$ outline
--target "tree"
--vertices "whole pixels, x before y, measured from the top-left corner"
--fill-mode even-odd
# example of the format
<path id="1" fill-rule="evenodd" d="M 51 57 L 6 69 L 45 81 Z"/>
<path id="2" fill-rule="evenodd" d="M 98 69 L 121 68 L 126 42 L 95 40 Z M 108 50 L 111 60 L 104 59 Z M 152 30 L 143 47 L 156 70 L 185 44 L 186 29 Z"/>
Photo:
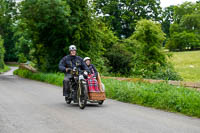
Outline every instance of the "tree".
<path id="1" fill-rule="evenodd" d="M 19 38 L 19 43 L 17 45 L 22 48 L 27 44 L 26 48 L 29 48 L 31 43 L 31 53 L 33 58 L 32 60 L 36 63 L 36 64 L 39 70 L 44 71 L 48 71 L 57 70 L 57 65 L 59 61 L 62 57 L 64 55 L 67 41 L 67 35 L 70 30 L 66 28 L 69 27 L 69 19 L 70 10 L 69 5 L 65 2 L 61 0 L 35 0 L 33 1 L 27 0 L 23 1 L 22 1 L 19 9 L 20 11 L 20 19 L 18 23 L 18 26 L 22 26 L 20 27 L 18 32 Z M 25 55 L 30 52 L 27 51 L 24 53 Z M 26 43 L 26 42 L 30 42 L 30 43 Z M 21 33 L 24 32 L 26 33 Z"/>
<path id="2" fill-rule="evenodd" d="M 167 38 L 170 36 L 170 26 L 174 21 L 174 17 L 173 19 L 174 13 L 174 6 L 168 6 L 170 7 L 166 7 L 162 13 L 161 16 L 162 14 L 162 22 L 161 23 L 163 32 L 166 34 Z"/>
<path id="3" fill-rule="evenodd" d="M 135 39 L 137 42 L 136 44 L 138 45 L 136 50 L 134 59 L 136 60 L 132 61 L 136 64 L 134 68 L 135 70 L 133 71 L 140 71 L 142 70 L 143 72 L 147 71 L 151 71 L 156 72 L 161 66 L 165 66 L 167 63 L 166 59 L 166 55 L 162 52 L 162 44 L 165 38 L 165 35 L 161 29 L 161 25 L 153 21 L 149 20 L 141 20 L 137 22 L 136 30 L 132 36 L 129 39 L 134 41 Z"/>
<path id="4" fill-rule="evenodd" d="M 200 22 L 199 24 L 200 20 L 200 9 L 198 13 L 196 13 L 188 14 L 182 17 L 181 21 L 180 22 L 180 27 L 181 27 L 185 30 L 189 32 L 194 32 L 192 33 L 199 34 L 200 32 Z"/>
<path id="5" fill-rule="evenodd" d="M 16 5 L 15 0 L 1 0 L 0 3 L 0 34 L 4 40 L 5 48 L 6 51 L 5 56 L 5 60 L 8 61 L 17 61 L 16 55 L 15 52 L 15 40 L 13 38 L 14 32 L 12 30 L 14 21 L 16 20 L 14 18 L 16 14 Z"/>
<path id="6" fill-rule="evenodd" d="M 200 44 L 199 36 L 198 36 L 194 33 L 191 32 L 191 33 L 184 31 L 183 32 L 179 32 L 181 33 L 177 32 L 173 33 L 173 34 L 168 41 L 166 47 L 167 48 L 171 51 L 181 51 L 188 50 L 192 49 L 193 50 L 200 47 L 199 43 Z"/>
<path id="7" fill-rule="evenodd" d="M 69 21 L 70 25 L 69 29 L 71 30 L 67 36 L 69 44 L 73 44 L 77 46 L 78 48 L 78 53 L 81 57 L 85 57 L 87 56 L 91 57 L 92 60 L 95 65 L 98 69 L 99 71 L 103 71 L 105 64 L 106 60 L 103 56 L 104 54 L 107 50 L 107 48 L 112 46 L 116 42 L 118 38 L 114 36 L 113 32 L 102 23 L 94 14 L 93 8 L 91 4 L 88 4 L 88 0 L 68 0 L 67 3 L 69 4 L 71 11 Z"/>
<path id="8" fill-rule="evenodd" d="M 3 40 L 0 35 L 0 69 L 4 69 L 4 55 L 5 51 L 3 43 L 4 45 L 4 42 Z"/>
<path id="9" fill-rule="evenodd" d="M 133 31 L 134 32 L 137 21 L 143 18 L 144 19 L 151 19 L 157 21 L 161 20 L 159 16 L 161 12 L 160 1 L 161 0 L 142 1 L 144 0 L 94 0 L 94 3 L 97 15 L 101 15 L 104 22 L 108 24 L 118 37 L 121 38 L 125 37 L 126 38 L 132 35 Z"/>
<path id="10" fill-rule="evenodd" d="M 188 14 L 191 14 L 195 12 L 200 10 L 200 5 L 199 3 L 185 2 L 184 3 L 178 6 L 175 6 L 174 9 L 174 19 L 175 23 L 178 23 L 178 25 L 181 21 L 182 17 Z"/>
<path id="11" fill-rule="evenodd" d="M 171 24 L 170 31 L 170 38 L 168 39 L 166 47 L 170 49 L 171 51 L 178 50 L 182 51 L 185 50 L 194 50 L 200 48 L 200 34 L 199 36 L 200 30 L 200 23 L 199 25 L 200 18 L 200 14 L 199 16 L 200 10 L 200 4 L 198 3 L 185 2 L 179 6 L 177 6 L 173 9 L 175 9 L 174 16 L 174 22 L 175 23 Z"/>
<path id="12" fill-rule="evenodd" d="M 68 48 L 72 44 L 77 46 L 78 52 L 77 50 L 78 55 L 82 57 L 89 56 L 93 59 L 93 63 L 96 65 L 99 70 L 103 69 L 105 59 L 103 57 L 105 51 L 104 46 L 106 48 L 113 45 L 117 39 L 109 29 L 100 21 L 94 16 L 91 5 L 88 4 L 88 0 L 69 0 L 65 1 L 61 0 L 36 0 L 34 1 L 26 0 L 21 2 L 20 7 L 20 19 L 18 20 L 15 37 L 18 39 L 16 46 L 18 50 L 17 52 L 19 59 L 23 62 L 27 60 L 31 60 L 35 62 L 39 70 L 44 71 L 56 71 L 58 70 L 57 66 L 60 59 L 64 56 L 69 53 Z"/>

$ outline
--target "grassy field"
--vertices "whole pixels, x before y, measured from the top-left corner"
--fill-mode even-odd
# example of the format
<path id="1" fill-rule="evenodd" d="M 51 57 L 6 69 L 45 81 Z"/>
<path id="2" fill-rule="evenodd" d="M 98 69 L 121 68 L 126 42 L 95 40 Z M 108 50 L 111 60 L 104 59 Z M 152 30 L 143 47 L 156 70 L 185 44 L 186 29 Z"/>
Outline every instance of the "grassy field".
<path id="1" fill-rule="evenodd" d="M 11 69 L 9 67 L 5 65 L 5 68 L 4 69 L 0 69 L 0 74 L 9 70 Z"/>
<path id="2" fill-rule="evenodd" d="M 176 70 L 181 76 L 184 80 L 185 81 L 191 81 L 200 82 L 200 51 L 188 51 L 186 52 L 173 52 L 173 58 L 172 56 L 171 61 L 175 67 Z"/>
<path id="3" fill-rule="evenodd" d="M 129 103 L 137 104 L 150 107 L 166 110 L 166 111 L 177 112 L 190 116 L 195 116 L 200 118 L 200 92 L 196 90 L 186 88 L 177 86 L 173 86 L 166 83 L 156 83 L 154 84 L 138 82 L 136 83 L 124 81 L 120 81 L 113 79 L 102 79 L 103 83 L 105 84 L 107 97 L 113 99 Z M 64 78 L 64 74 L 58 73 L 50 73 L 52 74 L 44 73 L 33 73 L 27 70 L 22 70 L 18 69 L 13 73 L 15 74 L 25 78 L 27 78 L 40 81 L 45 82 L 56 85 L 61 86 Z"/>

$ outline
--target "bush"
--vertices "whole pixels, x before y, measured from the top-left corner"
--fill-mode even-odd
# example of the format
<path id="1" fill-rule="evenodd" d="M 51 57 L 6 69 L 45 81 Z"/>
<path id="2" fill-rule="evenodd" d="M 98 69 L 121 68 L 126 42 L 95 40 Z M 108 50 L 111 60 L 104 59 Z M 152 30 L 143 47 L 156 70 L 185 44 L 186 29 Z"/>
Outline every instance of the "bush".
<path id="1" fill-rule="evenodd" d="M 115 44 L 117 45 L 113 45 L 112 47 L 105 55 L 109 61 L 109 66 L 111 66 L 110 72 L 112 72 L 116 74 L 118 73 L 123 75 L 131 75 L 131 69 L 133 66 L 133 54 L 127 50 L 126 46 L 125 46 L 121 44 Z"/>
<path id="2" fill-rule="evenodd" d="M 142 75 L 144 75 L 143 78 L 154 79 L 170 80 L 183 80 L 179 74 L 177 73 L 172 65 L 173 64 L 169 64 L 163 67 L 160 67 L 160 69 L 154 72 L 150 71 L 148 71 L 144 74 Z"/>
<path id="3" fill-rule="evenodd" d="M 5 52 L 4 45 L 3 46 L 4 42 L 3 40 L 0 35 L 0 69 L 4 69 L 4 56 Z"/>
<path id="4" fill-rule="evenodd" d="M 161 29 L 161 25 L 155 22 L 147 20 L 142 20 L 137 23 L 137 24 L 135 33 L 126 41 L 128 45 L 128 47 L 127 45 L 129 51 L 132 51 L 133 55 L 133 59 L 132 61 L 134 65 L 133 66 L 131 72 L 133 76 L 139 77 L 146 78 L 170 80 L 181 80 L 180 76 L 176 73 L 173 67 L 167 60 L 168 55 L 163 51 L 162 46 L 164 39 L 165 39 L 164 34 Z M 132 40 L 132 44 L 130 43 Z"/>
<path id="5" fill-rule="evenodd" d="M 173 35 L 172 33 L 170 39 L 167 41 L 166 48 L 170 50 L 171 51 L 179 51 L 192 50 L 196 49 L 200 47 L 200 41 L 199 36 L 194 33 L 191 33 L 185 31 L 178 33 L 179 32 L 174 32 Z"/>
<path id="6" fill-rule="evenodd" d="M 0 69 L 0 74 L 6 72 L 10 70 L 10 68 L 8 66 L 4 65 L 4 69 Z"/>
<path id="7" fill-rule="evenodd" d="M 165 39 L 164 35 L 165 35 L 161 29 L 161 25 L 149 20 L 140 20 L 137 24 L 135 33 L 130 37 L 130 40 L 136 40 L 138 43 L 138 49 L 134 50 L 136 51 L 136 55 L 134 56 L 137 56 L 135 62 L 139 61 L 140 65 L 138 64 L 140 66 L 140 70 L 142 68 L 152 71 L 159 69 L 160 66 L 163 66 L 167 64 L 166 59 L 166 55 L 162 50 L 162 44 Z"/>

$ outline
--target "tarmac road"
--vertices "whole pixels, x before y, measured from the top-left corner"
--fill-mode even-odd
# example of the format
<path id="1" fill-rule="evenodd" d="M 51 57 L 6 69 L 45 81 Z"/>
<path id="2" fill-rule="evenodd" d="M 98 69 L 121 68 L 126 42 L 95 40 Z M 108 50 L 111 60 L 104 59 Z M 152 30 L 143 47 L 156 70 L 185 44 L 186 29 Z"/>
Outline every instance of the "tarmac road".
<path id="1" fill-rule="evenodd" d="M 107 99 L 102 106 L 95 104 L 90 104 L 83 110 L 79 109 L 78 105 L 67 105 L 62 96 L 62 88 L 44 83 L 20 78 L 16 76 L 0 75 L 0 133 L 200 133 L 200 119 L 189 117 L 183 115 L 172 113 L 162 111 L 116 101 Z"/>

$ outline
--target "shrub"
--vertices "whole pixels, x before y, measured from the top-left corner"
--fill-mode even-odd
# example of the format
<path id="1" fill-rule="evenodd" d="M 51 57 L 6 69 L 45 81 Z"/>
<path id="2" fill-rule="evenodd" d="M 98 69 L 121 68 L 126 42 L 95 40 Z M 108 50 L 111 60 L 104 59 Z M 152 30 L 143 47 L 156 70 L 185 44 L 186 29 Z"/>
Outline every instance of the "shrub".
<path id="1" fill-rule="evenodd" d="M 180 51 L 189 50 L 193 50 L 200 47 L 199 42 L 200 44 L 200 40 L 198 36 L 199 35 L 194 34 L 196 33 L 191 33 L 185 31 L 178 33 L 179 32 L 174 32 L 173 35 L 172 33 L 170 38 L 167 42 L 166 47 L 167 48 L 171 51 Z"/>
<path id="2" fill-rule="evenodd" d="M 3 40 L 0 35 L 0 69 L 4 69 L 4 56 L 5 52 L 4 45 L 3 46 L 4 42 Z"/>
<path id="3" fill-rule="evenodd" d="M 161 29 L 161 25 L 149 20 L 140 20 L 137 24 L 135 33 L 130 37 L 130 40 L 137 40 L 139 46 L 137 47 L 140 49 L 136 49 L 136 55 L 137 57 L 135 61 L 139 60 L 140 63 L 143 63 L 139 66 L 141 67 L 151 71 L 153 71 L 157 69 L 161 66 L 163 66 L 167 64 L 166 59 L 166 55 L 162 50 L 162 44 L 165 39 L 164 35 L 165 35 Z"/>
<path id="4" fill-rule="evenodd" d="M 123 45 L 119 43 L 120 44 L 113 45 L 112 47 L 105 55 L 109 61 L 109 66 L 111 66 L 112 67 L 110 71 L 110 72 L 114 72 L 116 74 L 118 73 L 124 75 L 131 75 L 130 71 L 133 66 L 133 61 L 132 63 L 133 58 L 133 54 L 129 51 L 127 50 L 126 46 Z"/>
<path id="5" fill-rule="evenodd" d="M 148 71 L 144 74 L 142 75 L 144 75 L 143 78 L 155 79 L 170 80 L 182 80 L 181 76 L 177 73 L 172 65 L 173 64 L 168 63 L 170 64 L 165 65 L 167 66 L 161 67 L 157 71 L 151 72 L 153 71 Z"/>

